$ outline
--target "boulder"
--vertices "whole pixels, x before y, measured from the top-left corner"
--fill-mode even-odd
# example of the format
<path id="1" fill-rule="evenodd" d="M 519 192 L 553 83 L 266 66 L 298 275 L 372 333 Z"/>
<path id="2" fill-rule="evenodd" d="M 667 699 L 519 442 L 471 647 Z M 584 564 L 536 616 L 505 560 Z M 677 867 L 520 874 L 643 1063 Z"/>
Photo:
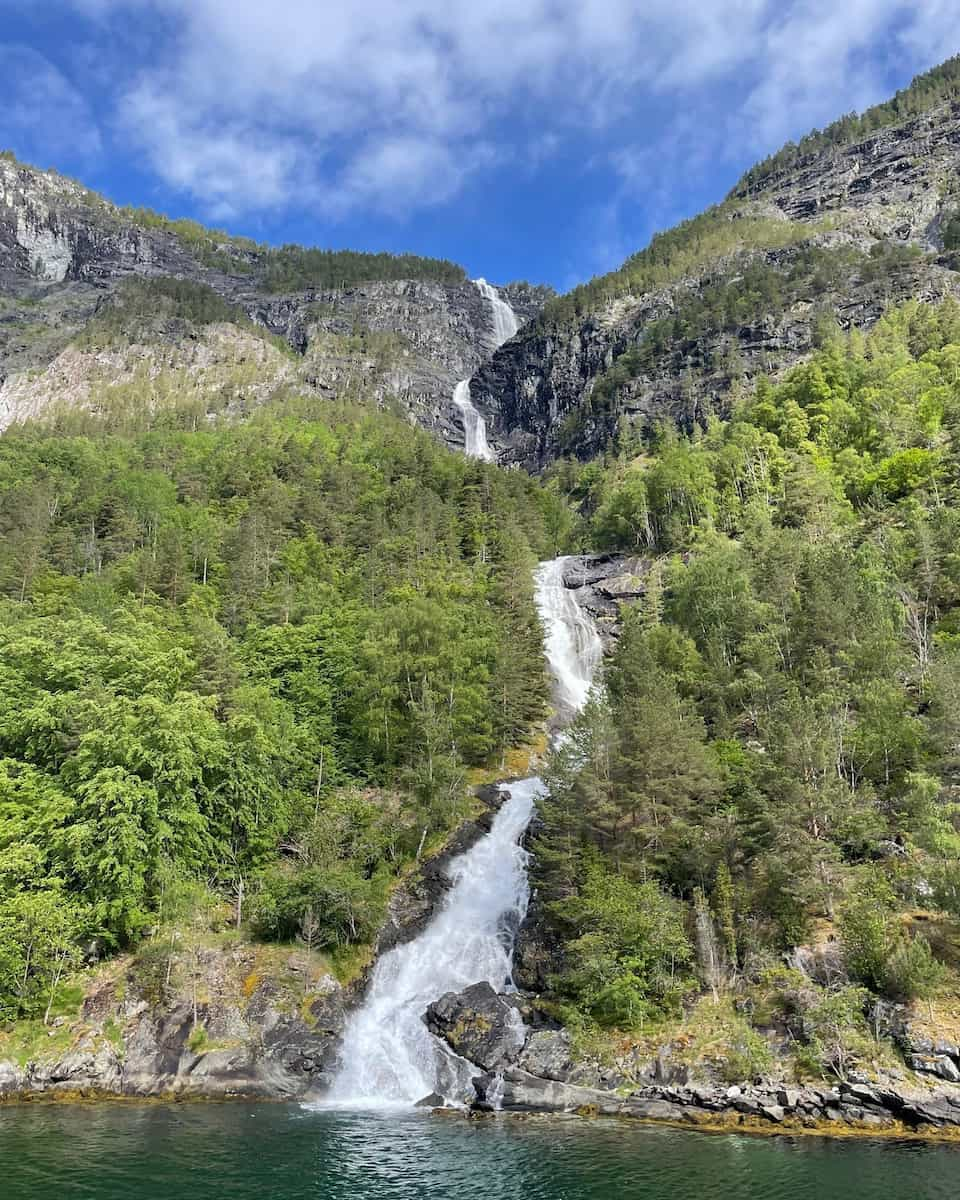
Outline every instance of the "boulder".
<path id="1" fill-rule="evenodd" d="M 502 1077 L 482 1076 L 473 1082 L 481 1101 L 487 1101 L 495 1083 L 500 1107 L 509 1111 L 542 1111 L 569 1112 L 592 1110 L 605 1115 L 611 1115 L 621 1111 L 623 1101 L 614 1094 L 540 1078 L 514 1066 L 504 1071 Z"/>
<path id="2" fill-rule="evenodd" d="M 881 1102 L 877 1093 L 870 1087 L 865 1084 L 856 1083 L 852 1083 L 844 1086 L 841 1090 L 843 1095 L 847 1098 L 851 1098 L 855 1101 L 862 1104 L 864 1103 L 876 1106 L 881 1106 Z"/>
<path id="3" fill-rule="evenodd" d="M 913 1054 L 908 1059 L 908 1063 L 913 1070 L 922 1073 L 931 1074 L 946 1081 L 956 1083 L 960 1082 L 960 1070 L 952 1058 L 945 1055 L 921 1054 Z"/>
<path id="4" fill-rule="evenodd" d="M 26 1084 L 25 1073 L 12 1062 L 8 1061 L 0 1061 L 0 1097 L 14 1095 L 23 1090 Z"/>
<path id="5" fill-rule="evenodd" d="M 939 1097 L 932 1097 L 928 1099 L 917 1099 L 905 1103 L 901 1111 L 902 1119 L 907 1123 L 913 1125 L 928 1125 L 937 1127 L 960 1124 L 960 1109 L 955 1108 L 943 1099 Z"/>
<path id="6" fill-rule="evenodd" d="M 672 1121 L 678 1121 L 684 1118 L 685 1109 L 682 1105 L 661 1099 L 631 1099 L 624 1103 L 620 1111 L 624 1114 L 638 1119 Z"/>
<path id="7" fill-rule="evenodd" d="M 429 1006 L 424 1017 L 430 1031 L 445 1041 L 455 1053 L 489 1072 L 495 1072 L 516 1061 L 526 1041 L 526 1029 L 514 998 L 498 995 L 489 983 L 483 982 L 471 986 L 460 993 L 448 993 Z"/>
<path id="8" fill-rule="evenodd" d="M 526 1042 L 518 1061 L 517 1065 L 534 1075 L 563 1082 L 578 1082 L 590 1086 L 588 1078 L 571 1079 L 571 1074 L 583 1065 L 579 1064 L 575 1067 L 570 1054 L 570 1035 L 564 1030 L 554 1031 L 544 1030 L 531 1033 Z M 597 1074 L 595 1069 L 593 1073 L 595 1078 Z"/>
<path id="9" fill-rule="evenodd" d="M 121 1068 L 117 1053 L 112 1045 L 93 1036 L 88 1036 L 69 1052 L 56 1061 L 33 1063 L 28 1071 L 28 1081 L 32 1090 L 48 1092 L 79 1091 L 95 1091 L 114 1094 L 120 1090 Z"/>

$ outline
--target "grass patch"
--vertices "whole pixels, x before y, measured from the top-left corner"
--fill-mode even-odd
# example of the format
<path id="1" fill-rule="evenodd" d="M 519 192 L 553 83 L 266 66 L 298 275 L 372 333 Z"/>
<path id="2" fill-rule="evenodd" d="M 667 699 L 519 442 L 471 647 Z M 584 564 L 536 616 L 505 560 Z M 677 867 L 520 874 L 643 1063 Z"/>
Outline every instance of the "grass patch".
<path id="1" fill-rule="evenodd" d="M 206 1029 L 203 1024 L 196 1024 L 190 1034 L 187 1043 L 188 1047 L 193 1053 L 198 1054 L 205 1052 L 209 1047 L 209 1037 Z"/>
<path id="2" fill-rule="evenodd" d="M 103 1034 L 107 1041 L 118 1051 L 122 1051 L 124 1046 L 122 1029 L 118 1022 L 112 1017 L 108 1018 L 103 1027 Z"/>
<path id="3" fill-rule="evenodd" d="M 336 948 L 328 954 L 332 974 L 342 986 L 346 986 L 356 981 L 373 961 L 373 947 L 369 944 L 354 944 Z"/>
<path id="4" fill-rule="evenodd" d="M 22 1020 L 0 1034 L 0 1059 L 12 1060 L 21 1068 L 34 1061 L 50 1061 L 61 1057 L 71 1049 L 75 1039 L 75 1030 L 67 1024 L 55 1029 L 44 1026 L 42 1020 Z"/>

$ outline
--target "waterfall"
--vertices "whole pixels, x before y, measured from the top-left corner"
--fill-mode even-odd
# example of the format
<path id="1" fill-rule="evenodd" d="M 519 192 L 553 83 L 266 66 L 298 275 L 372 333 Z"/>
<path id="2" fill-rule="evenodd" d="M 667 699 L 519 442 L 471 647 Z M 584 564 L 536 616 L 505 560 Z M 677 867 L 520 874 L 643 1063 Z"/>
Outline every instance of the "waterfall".
<path id="1" fill-rule="evenodd" d="M 489 461 L 496 461 L 496 456 L 489 446 L 486 437 L 486 421 L 472 403 L 469 379 L 458 382 L 454 390 L 453 403 L 460 412 L 464 429 L 464 449 L 467 456 Z M 490 304 L 494 329 L 495 349 L 517 333 L 519 323 L 512 307 L 500 297 L 499 292 L 482 277 L 472 281 L 482 296 Z"/>
<path id="2" fill-rule="evenodd" d="M 488 444 L 486 436 L 486 422 L 471 401 L 469 388 L 470 380 L 463 380 L 456 385 L 454 393 L 454 404 L 459 410 L 462 416 L 464 431 L 464 449 L 467 456 L 489 461 L 495 461 L 495 456 Z"/>
<path id="3" fill-rule="evenodd" d="M 546 654 L 554 680 L 554 700 L 560 723 L 567 723 L 585 705 L 602 653 L 602 644 L 593 621 L 580 605 L 573 591 L 565 586 L 564 578 L 573 560 L 567 556 L 541 564 L 537 577 L 537 598 L 539 611 L 545 628 Z"/>
<path id="4" fill-rule="evenodd" d="M 527 855 L 520 843 L 544 786 L 534 777 L 507 785 L 509 796 L 497 813 L 489 832 L 449 866 L 452 887 L 429 925 L 416 938 L 384 954 L 376 964 L 364 1002 L 347 1023 L 341 1050 L 341 1067 L 325 1103 L 345 1107 L 410 1105 L 434 1092 L 460 1104 L 471 1098 L 474 1069 L 429 1032 L 422 1018 L 427 1006 L 445 994 L 485 980 L 498 991 L 510 990 L 514 938 L 528 905 Z M 599 662 L 599 638 L 573 594 L 562 586 L 566 558 L 542 564 L 536 574 L 536 601 L 547 632 L 545 650 L 554 679 L 558 701 L 570 717 L 586 699 L 590 679 Z"/>
<path id="5" fill-rule="evenodd" d="M 478 278 L 473 282 L 485 299 L 490 303 L 493 317 L 496 347 L 498 348 L 518 332 L 519 324 L 515 314 L 511 306 L 501 298 L 496 288 L 491 285 L 483 278 Z"/>

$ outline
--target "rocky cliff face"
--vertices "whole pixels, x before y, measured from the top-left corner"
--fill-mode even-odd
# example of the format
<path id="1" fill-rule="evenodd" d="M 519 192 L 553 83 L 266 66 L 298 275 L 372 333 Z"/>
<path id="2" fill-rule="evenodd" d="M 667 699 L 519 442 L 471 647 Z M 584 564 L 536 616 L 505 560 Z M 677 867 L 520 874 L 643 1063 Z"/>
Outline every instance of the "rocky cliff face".
<path id="1" fill-rule="evenodd" d="M 878 131 L 852 145 L 812 154 L 758 186 L 737 190 L 713 214 L 715 225 L 727 225 L 723 251 L 643 291 L 615 279 L 580 314 L 533 322 L 482 366 L 471 391 L 511 460 L 536 470 L 561 453 L 590 458 L 621 429 L 669 419 L 688 427 L 711 412 L 724 413 L 733 387 L 763 373 L 778 374 L 811 352 L 824 319 L 846 328 L 868 328 L 888 305 L 910 298 L 933 300 L 960 293 L 957 257 L 943 246 L 944 221 L 959 207 L 956 192 L 960 152 L 960 103 L 942 103 L 927 112 Z"/>
<path id="2" fill-rule="evenodd" d="M 138 372 L 156 377 L 154 338 L 145 350 L 136 340 L 112 347 L 113 359 L 78 355 L 74 343 L 98 312 L 111 303 L 122 281 L 174 277 L 207 286 L 256 325 L 284 339 L 298 356 L 294 368 L 279 359 L 261 362 L 254 403 L 281 385 L 319 394 L 359 396 L 379 403 L 398 402 L 414 421 L 434 431 L 453 446 L 463 444 L 462 422 L 450 399 L 456 382 L 472 374 L 495 348 L 491 308 L 470 281 L 445 283 L 428 280 L 373 281 L 335 289 L 308 288 L 291 294 L 276 294 L 266 284 L 267 251 L 204 231 L 176 232 L 177 226 L 147 227 L 75 182 L 0 157 L 0 426 L 39 415 L 55 402 L 94 407 L 102 390 Z M 184 328 L 162 340 L 165 369 L 181 369 L 196 380 L 196 343 L 209 341 L 206 331 Z M 514 283 L 503 290 L 522 321 L 536 315 L 550 291 Z M 243 349 L 232 360 L 245 362 Z"/>

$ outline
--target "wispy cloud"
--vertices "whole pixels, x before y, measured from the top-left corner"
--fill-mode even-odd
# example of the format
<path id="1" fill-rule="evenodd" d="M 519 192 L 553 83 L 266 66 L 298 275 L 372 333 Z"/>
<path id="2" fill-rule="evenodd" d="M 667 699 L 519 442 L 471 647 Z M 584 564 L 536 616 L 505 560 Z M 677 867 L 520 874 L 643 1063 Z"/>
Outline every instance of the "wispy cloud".
<path id="1" fill-rule="evenodd" d="M 28 154 L 51 157 L 55 167 L 57 157 L 68 153 L 81 161 L 93 158 L 102 148 L 100 132 L 89 104 L 79 90 L 44 56 L 28 46 L 0 44 L 0 111 L 2 115 L 0 138 L 8 139 Z"/>
<path id="2" fill-rule="evenodd" d="M 87 14 L 114 22 L 127 16 L 158 20 L 158 34 L 151 61 L 141 63 L 119 88 L 116 117 L 166 182 L 219 209 L 264 208 L 295 195 L 336 212 L 357 204 L 381 208 L 446 201 L 478 167 L 500 154 L 523 156 L 526 143 L 538 154 L 554 138 L 585 137 L 625 120 L 652 96 L 691 106 L 710 128 L 707 91 L 711 85 L 748 79 L 730 120 L 758 144 L 768 144 L 801 113 L 815 117 L 836 103 L 837 92 L 867 101 L 875 92 L 869 70 L 854 66 L 855 54 L 870 39 L 899 19 L 901 43 L 919 55 L 949 23 L 948 3 L 915 7 L 900 0 L 799 0 L 788 7 L 771 0 L 575 0 L 353 0 L 352 4 L 287 0 L 73 0 Z M 656 143 L 639 147 L 657 154 Z"/>
<path id="3" fill-rule="evenodd" d="M 219 218 L 296 212 L 327 221 L 372 214 L 411 215 L 451 201 L 467 186 L 483 187 L 490 169 L 508 166 L 525 179 L 556 161 L 600 164 L 610 192 L 594 199 L 604 232 L 596 243 L 615 248 L 634 235 L 636 223 L 616 217 L 644 202 L 643 226 L 678 209 L 675 194 L 692 178 L 770 151 L 789 136 L 886 95 L 891 60 L 901 77 L 960 47 L 954 0 L 638 0 L 184 0 L 47 0 L 76 27 L 72 60 L 97 63 L 96 102 L 114 146 L 202 211 Z M 98 147 L 98 135 L 84 96 L 47 62 L 30 63 L 8 48 L 13 67 L 0 73 L 30 83 L 12 84 L 14 129 L 32 122 Z"/>

